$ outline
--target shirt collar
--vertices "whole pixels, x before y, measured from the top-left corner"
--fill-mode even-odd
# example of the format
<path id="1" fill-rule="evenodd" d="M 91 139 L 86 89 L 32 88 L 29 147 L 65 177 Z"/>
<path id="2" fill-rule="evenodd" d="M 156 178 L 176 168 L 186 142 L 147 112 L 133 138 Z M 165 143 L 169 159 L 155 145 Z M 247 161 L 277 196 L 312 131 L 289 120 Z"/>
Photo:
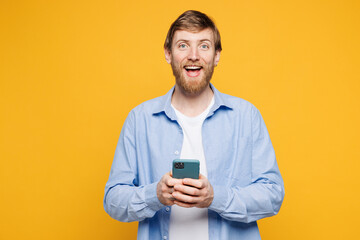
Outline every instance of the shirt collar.
<path id="1" fill-rule="evenodd" d="M 167 94 L 162 97 L 160 102 L 159 105 L 154 108 L 153 114 L 165 113 L 171 120 L 177 120 L 176 114 L 174 110 L 171 106 L 171 100 L 175 87 L 174 85 L 168 92 Z M 220 93 L 210 82 L 210 86 L 214 93 L 214 104 L 210 110 L 208 116 L 210 116 L 214 114 L 218 109 L 222 108 L 229 109 L 233 109 L 231 102 L 227 100 L 224 96 L 224 94 Z"/>

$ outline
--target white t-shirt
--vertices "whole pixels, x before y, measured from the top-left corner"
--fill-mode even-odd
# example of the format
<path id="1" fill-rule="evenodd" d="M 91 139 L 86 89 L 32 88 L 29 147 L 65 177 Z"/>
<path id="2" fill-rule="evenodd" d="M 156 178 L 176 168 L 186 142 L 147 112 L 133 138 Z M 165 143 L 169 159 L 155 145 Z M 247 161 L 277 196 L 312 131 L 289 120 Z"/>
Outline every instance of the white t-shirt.
<path id="1" fill-rule="evenodd" d="M 209 240 L 208 231 L 208 208 L 184 208 L 173 204 L 171 211 L 169 230 L 169 240 L 196 240 Z M 196 117 L 190 117 L 186 116 L 177 110 L 172 106 L 178 118 L 178 122 L 182 128 L 184 136 L 183 144 L 180 157 L 182 159 L 198 159 L 200 162 L 200 173 L 205 176 L 207 176 L 206 162 L 205 159 L 202 141 L 202 125 L 210 109 L 214 103 L 214 97 L 205 111 Z"/>

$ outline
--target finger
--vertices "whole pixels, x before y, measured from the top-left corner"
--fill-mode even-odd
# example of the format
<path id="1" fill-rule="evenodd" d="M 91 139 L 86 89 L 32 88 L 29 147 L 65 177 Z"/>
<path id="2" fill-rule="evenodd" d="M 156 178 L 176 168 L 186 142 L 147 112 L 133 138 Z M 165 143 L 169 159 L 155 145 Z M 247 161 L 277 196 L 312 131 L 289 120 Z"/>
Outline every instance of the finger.
<path id="1" fill-rule="evenodd" d="M 196 188 L 200 188 L 198 189 L 204 188 L 205 184 L 204 185 L 204 180 L 202 179 L 203 180 L 196 179 L 186 178 L 183 180 L 183 184 L 195 187 Z"/>
<path id="2" fill-rule="evenodd" d="M 164 194 L 164 197 L 170 201 L 173 202 L 175 199 L 172 194 L 168 193 L 169 194 Z"/>
<path id="3" fill-rule="evenodd" d="M 200 194 L 200 190 L 197 188 L 185 185 L 182 185 L 178 184 L 174 186 L 174 190 L 181 192 L 188 195 L 195 196 L 199 196 Z"/>
<path id="4" fill-rule="evenodd" d="M 170 195 L 175 191 L 173 187 L 167 187 L 166 193 L 169 193 Z"/>
<path id="5" fill-rule="evenodd" d="M 173 187 L 175 183 L 173 180 L 173 179 L 170 175 L 170 173 L 166 173 L 164 176 L 164 180 L 165 184 L 169 187 Z"/>
<path id="6" fill-rule="evenodd" d="M 187 208 L 191 208 L 196 206 L 196 204 L 186 203 L 178 201 L 175 200 L 174 203 L 175 204 L 182 207 Z"/>
<path id="7" fill-rule="evenodd" d="M 182 185 L 183 183 L 182 184 L 183 180 L 181 179 L 180 179 L 173 178 L 169 179 L 169 185 L 167 186 L 172 187 L 174 187 L 176 185 Z"/>
<path id="8" fill-rule="evenodd" d="M 173 187 L 176 184 L 182 184 L 182 179 L 171 178 L 173 177 L 171 176 L 170 172 L 169 172 L 167 173 L 163 176 L 163 180 L 165 184 L 169 187 Z"/>
<path id="9" fill-rule="evenodd" d="M 199 174 L 199 179 L 207 179 L 203 174 Z"/>
<path id="10" fill-rule="evenodd" d="M 198 203 L 200 199 L 199 197 L 196 197 L 184 194 L 180 192 L 176 191 L 171 195 L 175 198 L 175 200 L 186 203 Z"/>

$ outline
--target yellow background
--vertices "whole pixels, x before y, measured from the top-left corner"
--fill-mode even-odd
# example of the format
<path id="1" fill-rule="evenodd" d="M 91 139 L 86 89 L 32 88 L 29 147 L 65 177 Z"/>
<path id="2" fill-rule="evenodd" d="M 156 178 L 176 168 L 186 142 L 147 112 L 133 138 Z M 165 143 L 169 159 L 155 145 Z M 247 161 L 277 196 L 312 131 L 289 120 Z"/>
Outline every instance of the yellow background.
<path id="1" fill-rule="evenodd" d="M 261 111 L 270 133 L 286 188 L 285 200 L 279 215 L 259 221 L 262 239 L 356 239 L 358 235 L 359 198 L 360 68 L 360 2 L 356 0 L 236 1 L 60 1 L 29 1 L 1 0 L 0 5 L 0 182 L 0 239 L 136 239 L 137 223 L 118 223 L 105 213 L 102 205 L 104 190 L 121 127 L 129 111 L 143 101 L 165 94 L 175 84 L 170 67 L 165 61 L 162 47 L 169 25 L 184 11 L 190 9 L 203 11 L 214 18 L 222 35 L 223 52 L 212 82 L 222 92 L 241 97 L 253 103 Z"/>

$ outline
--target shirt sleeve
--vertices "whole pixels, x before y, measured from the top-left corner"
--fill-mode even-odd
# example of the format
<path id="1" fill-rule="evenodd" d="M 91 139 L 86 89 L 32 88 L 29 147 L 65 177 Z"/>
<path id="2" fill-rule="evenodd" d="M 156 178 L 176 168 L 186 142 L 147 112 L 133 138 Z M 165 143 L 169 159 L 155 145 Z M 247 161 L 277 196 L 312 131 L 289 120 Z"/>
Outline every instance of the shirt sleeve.
<path id="1" fill-rule="evenodd" d="M 105 211 L 113 218 L 123 222 L 140 221 L 154 216 L 157 211 L 165 206 L 158 200 L 156 192 L 157 182 L 148 185 L 138 186 L 137 162 L 135 126 L 135 118 L 133 110 L 127 118 L 125 122 L 118 141 L 113 162 L 110 173 L 109 179 L 105 187 L 104 206 Z"/>
<path id="2" fill-rule="evenodd" d="M 280 174 L 276 160 L 274 151 L 267 129 L 259 111 L 254 106 L 252 109 L 252 123 L 251 121 L 252 135 L 252 183 L 244 187 L 236 187 L 226 188 L 222 186 L 213 185 L 214 193 L 214 198 L 212 203 L 209 207 L 209 209 L 217 212 L 222 217 L 229 220 L 249 223 L 263 218 L 272 216 L 277 214 L 281 206 L 284 196 L 284 187 L 283 180 Z"/>

